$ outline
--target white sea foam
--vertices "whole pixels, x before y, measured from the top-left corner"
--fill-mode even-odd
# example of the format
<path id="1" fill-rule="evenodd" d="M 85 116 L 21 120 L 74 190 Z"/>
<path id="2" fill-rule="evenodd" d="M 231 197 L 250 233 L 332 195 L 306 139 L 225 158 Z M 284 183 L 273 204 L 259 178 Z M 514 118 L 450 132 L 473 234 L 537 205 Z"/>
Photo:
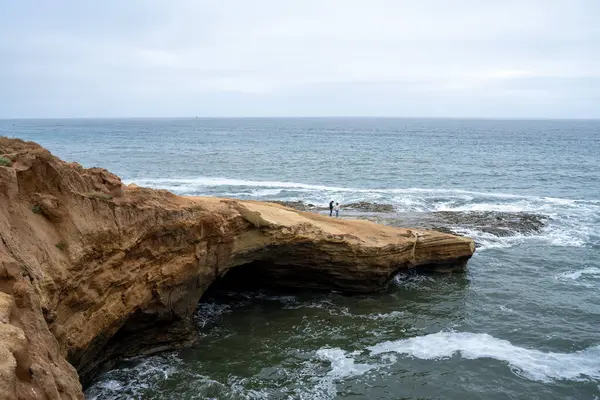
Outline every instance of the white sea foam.
<path id="1" fill-rule="evenodd" d="M 337 379 L 344 378 L 356 375 L 361 375 L 370 370 L 376 367 L 375 365 L 355 363 L 354 358 L 348 353 L 338 348 L 321 348 L 316 353 L 317 357 L 322 360 L 329 361 L 331 364 L 331 371 L 328 372 L 328 375 Z"/>
<path id="2" fill-rule="evenodd" d="M 540 214 L 553 218 L 539 233 L 526 234 L 514 233 L 500 237 L 476 230 L 459 226 L 455 227 L 458 232 L 472 237 L 481 245 L 479 250 L 514 247 L 530 240 L 541 240 L 554 246 L 579 247 L 599 244 L 600 240 L 596 227 L 600 220 L 600 200 L 579 200 L 551 197 L 520 195 L 497 192 L 483 192 L 458 189 L 398 188 L 354 188 L 290 182 L 245 180 L 214 177 L 200 177 L 183 179 L 146 179 L 134 180 L 137 184 L 158 188 L 164 188 L 180 194 L 195 195 L 213 195 L 229 197 L 264 199 L 266 198 L 293 201 L 299 200 L 322 206 L 326 205 L 332 197 L 344 204 L 361 201 L 384 203 L 390 203 L 400 212 L 427 212 L 440 211 L 463 212 L 526 212 Z"/>
<path id="3" fill-rule="evenodd" d="M 580 278 L 584 275 L 590 276 L 593 277 L 600 276 L 600 268 L 592 267 L 588 267 L 590 268 L 585 268 L 580 270 L 564 272 L 558 275 L 559 278 L 567 279 L 576 280 Z"/>
<path id="4" fill-rule="evenodd" d="M 239 186 L 262 187 L 287 188 L 300 188 L 326 190 L 353 191 L 373 191 L 393 193 L 413 193 L 456 194 L 471 195 L 502 198 L 517 198 L 540 199 L 552 202 L 569 203 L 580 201 L 576 200 L 548 197 L 541 197 L 513 194 L 498 192 L 486 192 L 457 189 L 435 188 L 394 188 L 370 189 L 309 184 L 293 182 L 273 181 L 261 181 L 234 179 L 219 177 L 199 177 L 186 179 L 170 178 L 140 179 L 134 181 L 137 183 L 158 184 L 168 184 L 172 183 L 181 184 L 187 184 L 203 186 Z"/>
<path id="5" fill-rule="evenodd" d="M 428 360 L 442 360 L 458 355 L 466 359 L 473 359 L 490 358 L 508 363 L 512 371 L 518 375 L 531 380 L 547 382 L 553 380 L 571 380 L 582 381 L 592 379 L 600 379 L 600 346 L 591 347 L 582 351 L 571 353 L 559 353 L 547 352 L 516 346 L 505 340 L 499 339 L 487 334 L 481 334 L 465 332 L 441 332 L 433 334 L 394 341 L 389 341 L 378 344 L 369 348 L 373 355 L 396 353 L 416 358 Z"/>
<path id="6" fill-rule="evenodd" d="M 524 234 L 514 232 L 506 236 L 497 236 L 493 234 L 475 229 L 458 226 L 453 227 L 453 232 L 473 238 L 478 244 L 478 251 L 489 249 L 508 248 L 520 245 L 526 242 L 544 242 L 553 246 L 564 247 L 583 247 L 590 243 L 594 242 L 594 234 L 587 226 L 571 227 L 551 222 L 538 233 Z"/>
<path id="7" fill-rule="evenodd" d="M 253 190 L 251 193 L 252 196 L 261 197 L 275 197 L 280 194 L 281 194 L 282 190 L 283 189 L 277 188 L 273 188 L 275 189 L 261 189 Z"/>
<path id="8" fill-rule="evenodd" d="M 173 374 L 179 371 L 180 359 L 173 355 L 167 356 L 155 356 L 146 358 L 130 367 L 125 367 L 108 372 L 104 380 L 98 382 L 86 390 L 86 398 L 93 400 L 99 399 L 108 400 L 114 400 L 121 399 L 125 397 L 132 398 L 139 398 L 143 396 L 145 390 L 159 382 L 169 378 Z M 136 377 L 135 380 L 125 380 L 120 376 L 125 370 Z"/>
<path id="9" fill-rule="evenodd" d="M 434 205 L 435 211 L 471 212 L 532 212 L 541 211 L 545 208 L 544 205 L 538 205 L 526 200 L 520 200 L 503 204 L 501 203 L 486 203 L 488 202 L 459 205 L 455 205 L 448 203 L 441 203 Z"/>
<path id="10" fill-rule="evenodd" d="M 404 289 L 415 290 L 413 289 L 424 290 L 429 290 L 432 284 L 439 285 L 439 282 L 431 276 L 422 274 L 402 273 L 398 273 L 393 279 L 393 283 L 398 286 Z"/>
<path id="11" fill-rule="evenodd" d="M 156 179 L 143 179 L 125 182 L 127 183 L 135 183 L 139 185 L 152 186 L 156 186 L 165 188 L 170 187 L 178 188 L 187 187 L 207 187 L 228 186 L 249 187 L 272 188 L 303 189 L 333 191 L 348 191 L 369 190 L 363 189 L 348 188 L 290 182 L 272 181 L 260 181 L 233 179 L 217 177 L 197 177 L 199 178 L 179 179 L 158 178 Z"/>
<path id="12" fill-rule="evenodd" d="M 244 379 L 233 376 L 225 384 L 182 367 L 182 360 L 171 354 L 166 356 L 155 356 L 147 358 L 130 366 L 123 366 L 107 373 L 102 381 L 97 382 L 87 389 L 85 393 L 86 399 L 95 400 L 139 399 L 147 397 L 150 392 L 162 398 L 173 396 L 173 388 L 161 388 L 161 382 L 172 378 L 176 381 L 185 381 L 188 386 L 193 386 L 199 398 L 216 398 L 214 397 L 241 400 L 270 399 L 269 393 L 265 390 L 258 390 L 248 389 L 244 383 Z"/>
<path id="13" fill-rule="evenodd" d="M 125 183 L 135 183 L 139 185 L 166 188 L 172 187 L 176 189 L 227 186 L 260 188 L 316 190 L 328 192 L 386 193 L 397 194 L 417 194 L 433 196 L 460 198 L 465 201 L 473 200 L 474 196 L 493 199 L 516 199 L 525 205 L 524 201 L 549 203 L 565 205 L 586 204 L 600 204 L 600 199 L 594 200 L 578 200 L 549 197 L 541 197 L 525 195 L 520 195 L 498 192 L 485 192 L 456 189 L 432 188 L 361 188 L 330 186 L 292 182 L 243 180 L 218 177 L 198 177 L 196 178 L 153 178 L 126 180 Z M 463 211 L 471 209 L 467 207 Z"/>
<path id="14" fill-rule="evenodd" d="M 197 310 L 195 315 L 196 321 L 200 328 L 204 327 L 208 324 L 212 323 L 219 319 L 223 314 L 231 312 L 232 310 L 230 305 L 225 304 L 213 303 L 210 302 L 206 303 L 200 303 Z"/>
<path id="15" fill-rule="evenodd" d="M 317 385 L 306 392 L 300 393 L 299 399 L 318 399 L 327 400 L 335 398 L 337 394 L 337 390 L 336 383 L 350 377 L 362 375 L 369 371 L 377 368 L 378 364 L 368 364 L 356 363 L 354 357 L 357 353 L 349 353 L 339 348 L 322 348 L 316 351 L 317 359 L 330 363 L 330 369 L 325 376 L 317 378 Z"/>
<path id="16" fill-rule="evenodd" d="M 497 236 L 487 232 L 483 232 L 478 230 L 461 227 L 455 227 L 453 230 L 457 233 L 474 239 L 478 245 L 478 252 L 489 249 L 507 248 L 522 244 L 525 241 L 531 239 L 535 239 L 539 240 L 540 237 L 531 236 L 520 234 L 515 234 L 508 236 Z"/>
<path id="17" fill-rule="evenodd" d="M 388 313 L 368 314 L 352 314 L 353 319 L 354 318 L 362 319 L 377 320 L 394 320 L 402 318 L 404 316 L 404 312 L 396 310 L 397 311 L 392 311 Z"/>
<path id="18" fill-rule="evenodd" d="M 504 312 L 510 313 L 514 313 L 515 311 L 509 307 L 502 305 L 500 305 L 499 308 Z"/>
<path id="19" fill-rule="evenodd" d="M 284 305 L 283 309 L 301 309 L 305 308 L 310 309 L 321 309 L 333 316 L 341 316 L 354 319 L 377 320 L 396 320 L 402 318 L 404 315 L 404 311 L 396 310 L 385 313 L 369 314 L 357 314 L 350 311 L 348 307 L 340 307 L 330 300 L 324 299 L 316 301 L 306 302 L 297 302 L 295 298 L 292 297 L 293 301 L 287 301 L 281 300 Z"/>

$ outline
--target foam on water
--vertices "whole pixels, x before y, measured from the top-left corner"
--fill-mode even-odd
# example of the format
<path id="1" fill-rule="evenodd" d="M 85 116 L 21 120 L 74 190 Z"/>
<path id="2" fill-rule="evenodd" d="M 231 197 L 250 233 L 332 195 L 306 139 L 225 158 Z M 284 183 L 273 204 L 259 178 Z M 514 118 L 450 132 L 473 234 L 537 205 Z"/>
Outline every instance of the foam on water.
<path id="1" fill-rule="evenodd" d="M 544 242 L 553 246 L 564 247 L 583 247 L 588 245 L 597 243 L 598 237 L 593 231 L 591 226 L 573 224 L 561 219 L 559 223 L 551 221 L 538 233 L 525 234 L 514 232 L 506 236 L 499 236 L 486 232 L 475 229 L 459 226 L 455 226 L 451 229 L 456 233 L 473 238 L 478 244 L 478 251 L 489 249 L 509 248 L 520 245 L 526 242 Z"/>
<path id="2" fill-rule="evenodd" d="M 402 318 L 404 316 L 404 312 L 396 310 L 397 311 L 392 311 L 388 313 L 370 314 L 353 314 L 354 319 L 355 318 L 360 318 L 372 320 L 394 320 Z"/>
<path id="3" fill-rule="evenodd" d="M 376 355 L 388 353 L 397 353 L 424 360 L 445 360 L 457 355 L 465 359 L 472 359 L 489 358 L 508 363 L 512 371 L 518 375 L 531 380 L 548 382 L 554 380 L 568 380 L 583 381 L 591 379 L 600 379 L 600 346 L 595 346 L 575 353 L 559 353 L 547 352 L 515 346 L 508 341 L 496 338 L 488 334 L 461 332 L 441 332 L 432 334 L 394 341 L 383 342 L 369 348 L 371 354 Z"/>
<path id="4" fill-rule="evenodd" d="M 338 348 L 321 348 L 315 353 L 319 359 L 330 361 L 331 365 L 331 370 L 328 375 L 335 378 L 343 378 L 355 375 L 361 375 L 375 367 L 375 365 L 355 363 L 355 361 L 349 353 Z"/>
<path id="5" fill-rule="evenodd" d="M 181 360 L 172 354 L 168 356 L 157 356 L 149 357 L 136 361 L 131 361 L 135 364 L 130 367 L 125 367 L 108 372 L 103 379 L 86 390 L 86 399 L 91 400 L 115 400 L 125 398 L 141 398 L 147 389 L 166 379 L 170 376 L 178 371 Z M 136 379 L 122 379 L 122 373 L 134 375 Z"/>
<path id="6" fill-rule="evenodd" d="M 351 377 L 362 375 L 378 367 L 376 364 L 368 364 L 356 363 L 354 358 L 358 353 L 349 353 L 339 348 L 322 348 L 316 351 L 317 359 L 330 363 L 330 369 L 325 376 L 319 377 L 317 383 L 314 388 L 300 394 L 300 399 L 318 399 L 327 400 L 335 398 L 337 394 L 337 390 L 336 383 Z"/>
<path id="7" fill-rule="evenodd" d="M 527 240 L 542 240 L 552 245 L 580 247 L 590 244 L 598 244 L 600 240 L 596 227 L 600 220 L 600 200 L 581 200 L 547 197 L 542 197 L 504 193 L 472 191 L 456 189 L 400 188 L 377 189 L 351 188 L 290 182 L 245 180 L 214 177 L 199 177 L 188 179 L 139 179 L 136 183 L 145 186 L 167 189 L 179 194 L 194 195 L 208 195 L 266 200 L 302 201 L 322 206 L 326 205 L 331 198 L 339 200 L 342 204 L 363 201 L 392 204 L 399 212 L 430 212 L 439 211 L 462 212 L 523 212 L 540 214 L 553 218 L 540 233 L 525 235 L 517 233 L 502 237 L 460 226 L 455 227 L 457 232 L 471 236 L 481 245 L 480 250 L 492 248 L 506 248 L 521 244 Z"/>
<path id="8" fill-rule="evenodd" d="M 514 313 L 515 311 L 511 308 L 504 305 L 500 305 L 499 307 L 503 312 L 510 313 Z"/>
<path id="9" fill-rule="evenodd" d="M 318 190 L 328 192 L 344 192 L 377 193 L 435 195 L 438 196 L 449 195 L 453 197 L 459 197 L 465 200 L 472 200 L 475 196 L 484 198 L 528 200 L 536 202 L 542 202 L 566 205 L 581 203 L 600 204 L 600 199 L 584 200 L 567 199 L 551 197 L 542 197 L 496 192 L 485 192 L 456 189 L 434 188 L 364 188 L 342 187 L 292 182 L 272 181 L 261 181 L 233 179 L 218 177 L 199 177 L 183 179 L 175 178 L 150 178 L 130 180 L 126 180 L 125 183 L 135 183 L 139 185 L 160 187 L 165 189 L 171 187 L 175 189 L 199 189 L 207 187 L 221 187 L 219 186 L 284 189 Z"/>
<path id="10" fill-rule="evenodd" d="M 198 189 L 204 187 L 235 186 L 242 187 L 276 188 L 280 190 L 284 188 L 332 191 L 356 191 L 360 189 L 327 186 L 323 185 L 316 185 L 290 182 L 272 181 L 258 181 L 234 179 L 215 177 L 200 177 L 196 178 L 185 179 L 171 178 L 141 179 L 135 180 L 135 184 L 147 186 L 158 186 L 166 189 L 171 188 L 175 190 L 180 189 Z M 130 183 L 133 181 L 129 181 L 125 183 Z"/>
<path id="11" fill-rule="evenodd" d="M 217 321 L 223 314 L 231 312 L 232 310 L 230 305 L 210 302 L 201 302 L 196 311 L 195 316 L 196 322 L 200 328 L 204 328 L 207 325 L 209 325 Z"/>
<path id="12" fill-rule="evenodd" d="M 346 307 L 341 307 L 335 304 L 331 301 L 327 299 L 322 299 L 317 301 L 302 302 L 296 301 L 285 301 L 284 304 L 283 309 L 321 309 L 327 312 L 329 315 L 341 317 L 346 317 L 354 319 L 375 320 L 394 320 L 402 318 L 404 315 L 404 311 L 396 310 L 385 313 L 361 314 L 353 313 Z"/>
<path id="13" fill-rule="evenodd" d="M 559 278 L 567 279 L 576 280 L 580 278 L 584 275 L 589 276 L 594 278 L 600 276 L 600 268 L 592 267 L 588 267 L 590 268 L 585 268 L 580 270 L 564 272 L 558 275 Z"/>
<path id="14" fill-rule="evenodd" d="M 400 273 L 395 276 L 392 281 L 395 285 L 404 289 L 413 290 L 430 290 L 431 285 L 435 285 L 440 284 L 432 276 L 420 274 L 409 273 Z"/>

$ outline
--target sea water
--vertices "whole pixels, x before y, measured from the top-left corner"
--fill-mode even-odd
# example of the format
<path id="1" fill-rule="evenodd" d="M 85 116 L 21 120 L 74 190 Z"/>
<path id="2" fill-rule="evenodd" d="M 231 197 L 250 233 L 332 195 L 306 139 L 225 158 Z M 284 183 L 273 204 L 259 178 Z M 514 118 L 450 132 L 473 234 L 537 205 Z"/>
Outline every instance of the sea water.
<path id="1" fill-rule="evenodd" d="M 184 195 L 206 195 L 247 199 L 301 201 L 324 207 L 332 199 L 342 204 L 342 216 L 349 216 L 343 205 L 359 201 L 392 204 L 399 220 L 409 213 L 413 219 L 443 210 L 467 216 L 478 212 L 532 214 L 545 218 L 543 229 L 529 232 L 513 231 L 500 235 L 457 221 L 451 229 L 474 238 L 479 245 L 466 273 L 450 275 L 399 275 L 383 294 L 348 296 L 339 293 L 268 291 L 225 293 L 203 299 L 196 313 L 199 341 L 190 349 L 123 361 L 117 368 L 99 377 L 86 391 L 88 399 L 388 399 L 411 398 L 478 399 L 600 399 L 600 121 L 413 119 L 352 118 L 301 119 L 200 119 L 0 120 L 0 134 L 38 142 L 65 160 L 106 168 L 120 175 L 125 182 L 165 189 Z"/>

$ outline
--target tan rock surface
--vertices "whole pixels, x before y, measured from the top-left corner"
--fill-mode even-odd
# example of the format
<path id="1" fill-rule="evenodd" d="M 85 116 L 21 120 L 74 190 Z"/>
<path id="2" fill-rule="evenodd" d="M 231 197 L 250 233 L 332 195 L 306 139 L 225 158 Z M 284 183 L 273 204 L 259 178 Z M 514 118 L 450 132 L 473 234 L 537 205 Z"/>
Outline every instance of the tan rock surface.
<path id="1" fill-rule="evenodd" d="M 85 169 L 76 163 L 66 164 L 36 144 L 0 137 L 0 155 L 12 159 L 11 167 L 0 166 L 0 396 L 4 399 L 83 399 L 80 381 L 90 379 L 100 366 L 126 355 L 141 354 L 191 343 L 195 336 L 191 316 L 203 292 L 220 276 L 233 267 L 242 268 L 283 285 L 328 288 L 365 292 L 379 289 L 399 270 L 418 267 L 462 268 L 475 249 L 472 240 L 435 232 L 392 228 L 363 221 L 338 220 L 310 213 L 298 212 L 276 204 L 201 197 L 178 197 L 169 192 L 122 185 L 118 177 L 100 168 Z"/>

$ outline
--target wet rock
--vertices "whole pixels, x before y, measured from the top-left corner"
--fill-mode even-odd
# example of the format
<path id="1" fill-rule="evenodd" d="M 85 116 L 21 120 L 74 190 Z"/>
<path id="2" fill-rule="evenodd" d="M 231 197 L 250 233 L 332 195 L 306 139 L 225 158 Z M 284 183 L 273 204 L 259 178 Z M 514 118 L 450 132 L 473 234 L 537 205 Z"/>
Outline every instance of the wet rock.
<path id="1" fill-rule="evenodd" d="M 341 204 L 342 208 L 344 209 L 356 211 L 378 213 L 390 213 L 395 211 L 393 205 L 389 204 L 361 201 L 347 204 Z M 283 201 L 273 200 L 269 202 L 278 204 L 301 211 L 329 211 L 328 207 L 319 206 L 301 201 Z"/>
<path id="2" fill-rule="evenodd" d="M 359 211 L 370 212 L 389 213 L 395 211 L 393 205 L 384 203 L 382 204 L 369 202 L 360 201 L 362 202 L 349 203 L 342 206 L 346 209 L 350 209 Z"/>
<path id="3" fill-rule="evenodd" d="M 436 218 L 450 226 L 458 226 L 476 230 L 497 236 L 502 237 L 510 236 L 516 233 L 521 234 L 528 234 L 539 233 L 545 225 L 547 217 L 537 214 L 522 212 L 505 212 L 487 211 L 457 212 L 443 211 L 433 213 Z"/>

